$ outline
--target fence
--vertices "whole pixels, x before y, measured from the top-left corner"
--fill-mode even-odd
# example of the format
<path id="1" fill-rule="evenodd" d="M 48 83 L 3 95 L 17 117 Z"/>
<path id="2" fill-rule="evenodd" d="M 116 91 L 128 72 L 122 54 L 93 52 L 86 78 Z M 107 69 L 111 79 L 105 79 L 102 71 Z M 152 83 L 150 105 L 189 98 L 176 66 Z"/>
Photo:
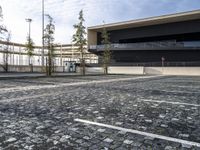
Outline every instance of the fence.
<path id="1" fill-rule="evenodd" d="M 0 67 L 2 66 L 7 62 L 8 65 L 11 66 L 28 66 L 29 64 L 29 57 L 27 54 L 26 48 L 25 44 L 23 44 L 11 42 L 0 41 Z M 63 62 L 68 61 L 74 61 L 77 63 L 81 62 L 80 61 L 80 51 L 79 53 L 78 48 L 76 45 L 68 44 L 58 44 L 54 46 L 55 50 L 54 55 L 55 57 L 53 59 L 53 65 L 56 66 L 62 66 L 64 65 Z M 34 50 L 33 55 L 31 58 L 31 62 L 33 65 L 34 66 L 42 66 L 42 59 L 44 59 L 44 65 L 46 64 L 46 60 L 48 51 L 45 47 L 44 50 L 44 57 L 42 57 L 42 47 L 40 46 L 34 46 Z M 98 60 L 97 56 L 88 52 L 85 52 L 85 59 L 86 63 L 96 63 L 99 61 Z M 6 58 L 7 56 L 7 60 L 6 62 Z"/>

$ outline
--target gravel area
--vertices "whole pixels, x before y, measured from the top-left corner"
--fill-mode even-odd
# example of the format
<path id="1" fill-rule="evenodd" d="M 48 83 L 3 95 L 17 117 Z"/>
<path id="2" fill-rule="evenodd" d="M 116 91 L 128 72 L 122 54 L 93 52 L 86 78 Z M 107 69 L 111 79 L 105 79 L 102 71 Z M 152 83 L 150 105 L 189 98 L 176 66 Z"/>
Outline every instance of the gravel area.
<path id="1" fill-rule="evenodd" d="M 88 149 L 94 150 L 99 149 L 106 150 L 110 149 L 123 150 L 127 149 L 138 150 L 148 150 L 152 149 L 159 150 L 200 150 L 200 147 L 191 144 L 165 140 L 161 139 L 104 127 L 97 125 L 88 124 L 75 121 L 77 118 L 90 121 L 143 132 L 175 138 L 196 143 L 200 145 L 200 77 L 170 76 L 159 76 L 155 77 L 147 76 L 115 75 L 109 75 L 107 76 L 85 76 L 50 78 L 20 79 L 0 80 L 0 150 L 9 150 L 13 149 L 30 150 L 42 149 L 40 150 L 79 149 L 81 150 Z"/>

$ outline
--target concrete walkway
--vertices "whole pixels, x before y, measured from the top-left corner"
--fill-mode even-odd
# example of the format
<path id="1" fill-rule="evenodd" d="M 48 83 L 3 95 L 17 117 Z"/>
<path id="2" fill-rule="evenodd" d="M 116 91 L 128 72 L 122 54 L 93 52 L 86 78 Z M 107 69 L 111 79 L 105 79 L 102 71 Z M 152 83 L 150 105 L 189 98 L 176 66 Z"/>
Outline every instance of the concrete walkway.
<path id="1" fill-rule="evenodd" d="M 0 79 L 4 79 L 17 78 L 29 78 L 42 77 L 46 77 L 46 74 L 44 73 L 0 73 Z M 79 73 L 53 73 L 52 77 L 53 76 L 64 76 L 75 75 L 79 75 Z"/>
<path id="2" fill-rule="evenodd" d="M 46 74 L 44 73 L 17 73 L 19 72 L 6 73 L 0 72 L 0 80 L 3 79 L 19 78 L 35 78 L 42 77 L 46 77 Z M 81 74 L 79 73 L 54 73 L 53 72 L 52 77 L 56 77 L 69 76 L 77 76 Z M 99 75 L 101 74 L 93 73 L 88 73 L 85 75 Z"/>

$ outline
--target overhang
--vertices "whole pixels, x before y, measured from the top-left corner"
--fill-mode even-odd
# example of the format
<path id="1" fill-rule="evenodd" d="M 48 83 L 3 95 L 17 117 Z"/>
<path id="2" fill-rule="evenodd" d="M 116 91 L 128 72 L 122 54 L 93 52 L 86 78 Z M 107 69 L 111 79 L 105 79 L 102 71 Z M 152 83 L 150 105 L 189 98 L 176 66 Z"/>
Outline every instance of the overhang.
<path id="1" fill-rule="evenodd" d="M 160 16 L 147 18 L 134 20 L 121 22 L 108 24 L 95 26 L 89 27 L 88 28 L 89 31 L 94 31 L 99 32 L 97 31 L 102 31 L 102 27 L 103 29 L 104 27 L 108 30 L 116 30 L 129 28 L 133 28 L 145 26 L 155 25 L 168 23 L 179 22 L 185 21 L 194 20 L 200 19 L 200 10 L 197 10 L 193 11 L 185 12 L 173 14 Z"/>

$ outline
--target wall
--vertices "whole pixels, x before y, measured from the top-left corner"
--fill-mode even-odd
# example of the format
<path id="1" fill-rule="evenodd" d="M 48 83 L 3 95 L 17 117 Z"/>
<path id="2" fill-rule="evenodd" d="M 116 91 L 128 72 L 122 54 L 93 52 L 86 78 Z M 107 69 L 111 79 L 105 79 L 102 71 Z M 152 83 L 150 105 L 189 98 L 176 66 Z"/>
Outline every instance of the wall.
<path id="1" fill-rule="evenodd" d="M 108 73 L 113 74 L 143 74 L 144 72 L 144 67 L 109 67 L 108 72 Z"/>
<path id="2" fill-rule="evenodd" d="M 111 74 L 138 74 L 143 75 L 141 74 L 152 75 L 185 75 L 200 76 L 200 67 L 133 67 L 135 66 L 130 67 L 126 67 L 126 66 L 121 67 L 115 66 L 117 67 L 109 67 L 108 71 L 110 75 Z M 10 72 L 30 72 L 30 67 L 28 66 L 10 66 L 9 69 Z M 103 74 L 103 68 L 101 67 L 86 67 L 86 74 Z M 34 66 L 33 69 L 34 72 L 41 72 L 42 70 L 43 69 L 39 66 Z M 55 70 L 55 72 L 63 72 L 64 67 L 56 67 Z M 77 72 L 80 72 L 80 68 L 78 66 L 77 68 Z M 3 70 L 1 66 L 0 68 L 0 72 L 3 72 Z"/>
<path id="3" fill-rule="evenodd" d="M 30 72 L 30 67 L 28 66 L 9 66 L 8 69 L 9 72 Z M 45 72 L 45 70 L 41 68 L 43 67 L 39 66 L 34 66 L 33 68 L 33 72 Z M 58 66 L 56 67 L 55 68 L 55 72 L 63 72 L 63 69 L 65 68 Z M 4 72 L 3 68 L 1 66 L 0 68 L 0 72 Z"/>
<path id="4" fill-rule="evenodd" d="M 189 75 L 200 76 L 200 67 L 162 67 L 164 68 L 160 67 L 145 67 L 144 69 L 144 73 L 147 74 L 156 74 L 171 75 Z"/>
<path id="5" fill-rule="evenodd" d="M 121 67 L 115 66 L 117 67 L 109 67 L 108 71 L 110 75 L 111 74 L 133 74 L 144 75 L 142 74 L 151 75 L 183 75 L 200 76 L 200 67 L 162 67 L 133 67 L 135 66 L 127 67 L 125 66 Z M 102 74 L 103 72 L 103 68 L 101 67 L 89 67 L 91 68 L 86 68 L 86 73 L 98 73 Z"/>
<path id="6" fill-rule="evenodd" d="M 116 30 L 110 31 L 110 41 L 113 43 L 119 43 L 119 40 L 126 39 L 138 38 L 153 37 L 167 35 L 172 35 L 188 33 L 196 33 L 200 32 L 200 27 L 199 29 L 200 24 L 200 20 L 193 20 L 191 21 L 180 22 L 174 23 L 168 23 L 159 25 L 155 25 L 143 27 L 133 28 L 118 30 Z M 98 38 L 102 37 L 99 34 Z M 100 41 L 102 40 L 98 40 L 96 41 Z"/>
<path id="7" fill-rule="evenodd" d="M 97 45 L 97 32 L 89 30 L 88 31 L 88 48 L 89 46 L 90 45 Z"/>

